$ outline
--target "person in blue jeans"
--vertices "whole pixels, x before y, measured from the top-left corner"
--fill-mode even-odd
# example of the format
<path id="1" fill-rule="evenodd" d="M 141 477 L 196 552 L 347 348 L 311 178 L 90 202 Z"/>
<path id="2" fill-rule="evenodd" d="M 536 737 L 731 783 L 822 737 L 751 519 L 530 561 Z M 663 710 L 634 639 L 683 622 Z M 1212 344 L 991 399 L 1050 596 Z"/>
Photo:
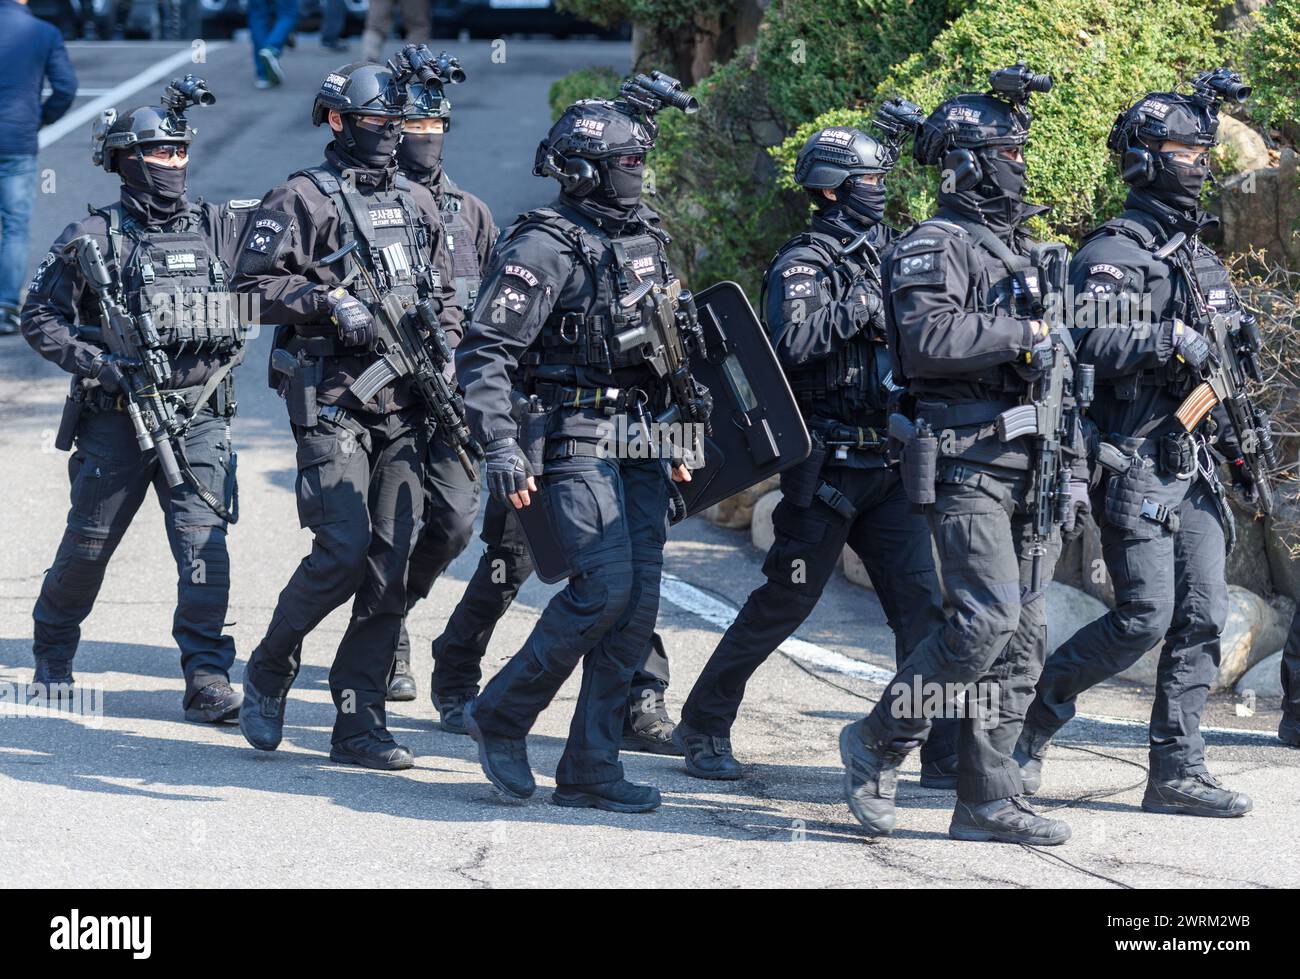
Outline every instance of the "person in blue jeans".
<path id="1" fill-rule="evenodd" d="M 6 69 L 0 76 L 0 336 L 16 333 L 19 323 L 19 299 L 27 264 L 28 226 L 37 183 L 38 134 L 40 127 L 57 121 L 73 103 L 78 82 L 58 29 L 32 15 L 19 0 L 0 0 L 0 62 Z M 47 79 L 52 93 L 42 102 L 41 93 Z"/>
<path id="2" fill-rule="evenodd" d="M 248 20 L 256 78 L 255 85 L 259 88 L 268 88 L 280 85 L 285 78 L 279 59 L 286 42 L 296 27 L 299 14 L 298 0 L 248 0 Z"/>

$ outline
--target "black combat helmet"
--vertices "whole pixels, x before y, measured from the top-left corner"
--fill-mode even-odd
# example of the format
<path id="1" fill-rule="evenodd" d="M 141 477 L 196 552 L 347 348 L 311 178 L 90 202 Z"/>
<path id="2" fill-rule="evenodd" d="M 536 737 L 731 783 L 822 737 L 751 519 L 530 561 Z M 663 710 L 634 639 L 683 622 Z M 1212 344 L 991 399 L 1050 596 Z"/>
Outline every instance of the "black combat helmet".
<path id="1" fill-rule="evenodd" d="M 597 99 L 579 101 L 568 107 L 538 146 L 533 171 L 535 175 L 556 177 L 565 193 L 574 197 L 604 199 L 623 209 L 635 207 L 639 200 L 645 153 L 654 146 L 654 135 L 639 116 L 623 109 L 620 103 Z"/>
<path id="2" fill-rule="evenodd" d="M 213 105 L 217 98 L 208 88 L 206 81 L 191 74 L 171 81 L 164 91 L 159 105 L 139 106 L 119 116 L 113 108 L 102 113 L 92 129 L 92 163 L 111 173 L 119 171 L 118 151 L 155 143 L 190 144 L 196 131 L 189 126 L 185 113 L 190 105 Z"/>
<path id="3" fill-rule="evenodd" d="M 829 127 L 811 134 L 797 157 L 794 172 L 795 181 L 807 190 L 837 189 L 851 176 L 888 173 L 895 161 L 891 148 L 873 136 L 851 127 Z"/>
<path id="4" fill-rule="evenodd" d="M 319 126 L 326 121 L 330 110 L 335 110 L 343 115 L 356 114 L 388 118 L 401 117 L 405 111 L 407 100 L 406 89 L 389 66 L 363 62 L 354 62 L 332 71 L 325 76 L 313 104 L 312 115 L 313 125 Z"/>
<path id="5" fill-rule="evenodd" d="M 944 157 L 955 149 L 978 150 L 999 146 L 1023 146 L 1027 140 L 1031 116 L 1020 106 L 993 95 L 983 94 L 962 94 L 945 101 L 928 116 L 918 132 L 913 147 L 914 158 L 923 165 L 936 166 L 943 164 Z"/>
<path id="6" fill-rule="evenodd" d="M 178 115 L 161 106 L 139 106 L 119 116 L 111 110 L 100 120 L 94 138 L 93 163 L 111 173 L 118 172 L 120 151 L 158 143 L 190 144 L 194 133 L 183 115 Z"/>
<path id="7" fill-rule="evenodd" d="M 439 86 L 429 86 L 413 80 L 407 84 L 407 102 L 404 116 L 408 119 L 440 118 L 444 120 L 444 133 L 450 128 L 451 114 L 451 102 Z"/>
<path id="8" fill-rule="evenodd" d="M 1182 210 L 1194 208 L 1199 198 L 1200 190 L 1208 176 L 1208 163 L 1194 164 L 1179 163 L 1172 154 L 1160 151 L 1164 141 L 1172 141 L 1188 147 L 1207 149 L 1217 144 L 1219 104 L 1225 99 L 1242 103 L 1252 91 L 1236 73 L 1221 67 L 1213 72 L 1204 72 L 1193 79 L 1193 93 L 1160 92 L 1147 94 L 1119 114 L 1108 137 L 1108 147 L 1120 157 L 1121 177 L 1133 187 L 1149 188 L 1155 196 Z"/>

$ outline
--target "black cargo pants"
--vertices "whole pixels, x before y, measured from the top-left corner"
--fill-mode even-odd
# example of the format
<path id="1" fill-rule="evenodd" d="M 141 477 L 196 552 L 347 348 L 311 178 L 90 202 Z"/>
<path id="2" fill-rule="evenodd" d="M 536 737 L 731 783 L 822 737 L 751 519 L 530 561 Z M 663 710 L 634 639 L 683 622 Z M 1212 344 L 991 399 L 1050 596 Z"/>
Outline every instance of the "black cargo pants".
<path id="1" fill-rule="evenodd" d="M 714 737 L 729 737 L 749 679 L 769 655 L 804 622 L 820 599 L 846 544 L 862 559 L 894 634 L 896 665 L 901 666 L 913 649 L 942 622 L 942 604 L 926 520 L 906 500 L 895 468 L 824 468 L 821 478 L 843 496 L 843 513 L 816 496 L 807 507 L 799 507 L 783 497 L 773 515 L 774 542 L 764 562 L 765 583 L 753 591 L 706 664 L 682 710 L 683 720 L 698 731 Z M 956 753 L 957 721 L 937 720 L 923 750 L 924 761 L 943 759 Z"/>
<path id="2" fill-rule="evenodd" d="M 172 634 L 181 652 L 181 668 L 186 680 L 186 705 L 198 690 L 216 680 L 227 680 L 236 655 L 233 638 L 223 634 L 228 603 L 230 574 L 225 522 L 214 514 L 188 482 L 169 489 L 153 453 L 142 455 L 128 417 L 121 411 L 93 410 L 82 416 L 69 466 L 71 506 L 66 528 L 54 561 L 44 579 L 34 613 L 34 656 L 54 662 L 71 663 L 80 639 L 80 625 L 91 612 L 113 554 L 152 485 L 163 510 L 166 529 L 178 576 Z M 184 438 L 188 463 L 207 490 L 230 505 L 235 479 L 225 421 L 208 407 L 200 410 Z"/>
<path id="3" fill-rule="evenodd" d="M 935 716 L 959 716 L 957 798 L 972 805 L 1023 794 L 1019 767 L 1012 757 L 1044 658 L 1046 645 L 1045 584 L 1050 582 L 1060 550 L 1059 532 L 1047 541 L 1040 565 L 1044 589 L 1032 592 L 1032 532 L 1024 504 L 1028 491 L 1028 475 L 1004 470 L 994 471 L 952 462 L 942 465 L 936 485 L 936 502 L 927 509 L 947 619 L 917 645 L 864 723 L 869 740 L 899 749 L 927 739 Z"/>
<path id="4" fill-rule="evenodd" d="M 334 609 L 352 598 L 352 615 L 330 671 L 330 688 L 338 712 L 332 738 L 337 742 L 364 732 L 384 730 L 387 680 L 405 606 L 405 577 L 407 564 L 419 532 L 424 498 L 422 475 L 427 442 L 417 409 L 385 415 L 330 409 L 324 410 L 316 426 L 306 429 L 295 426 L 297 444 L 297 497 L 300 525 L 313 531 L 312 551 L 301 562 L 280 594 L 266 634 L 250 658 L 245 678 L 264 696 L 285 697 L 300 669 L 303 639 Z"/>

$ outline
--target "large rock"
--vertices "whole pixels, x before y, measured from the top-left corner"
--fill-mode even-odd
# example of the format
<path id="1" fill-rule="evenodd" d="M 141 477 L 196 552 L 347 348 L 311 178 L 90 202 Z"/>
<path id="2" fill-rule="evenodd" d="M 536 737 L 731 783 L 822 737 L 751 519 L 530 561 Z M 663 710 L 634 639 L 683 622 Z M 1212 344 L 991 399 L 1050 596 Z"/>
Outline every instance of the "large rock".
<path id="1" fill-rule="evenodd" d="M 874 587 L 863 563 L 856 553 L 851 548 L 846 546 L 842 553 L 842 570 L 846 578 L 852 583 L 868 589 L 873 589 Z"/>
<path id="2" fill-rule="evenodd" d="M 1114 606 L 1114 588 L 1103 559 L 1099 528 L 1090 515 L 1084 519 L 1084 531 L 1075 539 L 1066 543 L 1057 564 L 1054 580 L 1082 591 L 1108 606 Z"/>
<path id="3" fill-rule="evenodd" d="M 1230 497 L 1238 540 L 1226 560 L 1226 578 L 1229 584 L 1238 586 L 1259 595 L 1270 596 L 1275 590 L 1267 552 L 1267 535 L 1265 521 L 1257 516 L 1253 508 L 1238 503 L 1234 497 Z"/>
<path id="4" fill-rule="evenodd" d="M 773 513 L 783 495 L 778 491 L 770 491 L 762 496 L 752 507 L 751 540 L 754 546 L 761 551 L 765 552 L 769 550 L 774 542 Z"/>
<path id="5" fill-rule="evenodd" d="M 1278 651 L 1255 664 L 1240 678 L 1235 687 L 1237 693 L 1244 696 L 1252 694 L 1257 698 L 1280 698 L 1282 693 L 1280 672 L 1283 652 Z"/>
<path id="6" fill-rule="evenodd" d="M 1226 31 L 1251 31 L 1259 22 L 1251 15 L 1265 7 L 1270 0 L 1232 0 L 1221 9 L 1216 19 L 1218 29 Z"/>
<path id="7" fill-rule="evenodd" d="M 1300 601 L 1300 563 L 1294 550 L 1300 550 L 1300 505 L 1294 497 L 1285 497 L 1278 493 L 1275 508 L 1263 537 L 1274 590 L 1296 601 Z"/>
<path id="8" fill-rule="evenodd" d="M 774 476 L 712 506 L 703 511 L 702 516 L 716 525 L 728 529 L 743 529 L 750 526 L 755 505 L 759 499 L 779 486 L 779 477 Z"/>
<path id="9" fill-rule="evenodd" d="M 1237 586 L 1229 586 L 1229 614 L 1221 639 L 1220 669 L 1211 689 L 1216 692 L 1230 689 L 1249 667 L 1278 648 L 1281 628 L 1277 611 L 1264 598 Z M 1155 685 L 1160 653 L 1158 645 L 1121 674 L 1120 678 L 1151 686 Z"/>
<path id="10" fill-rule="evenodd" d="M 1235 174 L 1270 167 L 1271 161 L 1268 148 L 1262 136 L 1244 122 L 1226 114 L 1219 114 L 1219 145 L 1214 148 L 1213 152 L 1218 160 L 1232 167 Z"/>
<path id="11" fill-rule="evenodd" d="M 1098 619 L 1107 612 L 1107 607 L 1096 598 L 1079 589 L 1054 580 L 1049 585 L 1047 591 L 1047 646 L 1049 655 L 1081 628 Z"/>
<path id="12" fill-rule="evenodd" d="M 1294 150 L 1283 148 L 1278 166 L 1255 169 L 1233 175 L 1222 182 L 1219 201 L 1222 220 L 1222 249 L 1228 254 L 1249 252 L 1252 248 L 1266 252 L 1266 260 L 1294 268 L 1300 266 L 1300 234 L 1295 230 L 1300 224 L 1300 158 Z"/>

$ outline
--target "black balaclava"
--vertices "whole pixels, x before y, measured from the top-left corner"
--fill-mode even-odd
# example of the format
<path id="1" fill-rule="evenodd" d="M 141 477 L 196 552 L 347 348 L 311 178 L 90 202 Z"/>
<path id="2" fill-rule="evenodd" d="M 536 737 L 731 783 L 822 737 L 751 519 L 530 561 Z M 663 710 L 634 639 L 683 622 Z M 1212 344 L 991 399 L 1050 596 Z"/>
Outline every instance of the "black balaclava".
<path id="1" fill-rule="evenodd" d="M 858 220 L 868 226 L 880 223 L 884 216 L 886 191 L 883 179 L 875 185 L 864 184 L 852 178 L 840 187 L 839 198 L 846 208 L 853 213 Z"/>
<path id="2" fill-rule="evenodd" d="M 360 123 L 360 118 L 354 112 L 342 115 L 343 130 L 335 135 L 335 143 L 340 155 L 362 168 L 374 170 L 384 169 L 391 163 L 402 136 L 402 120 L 398 118 L 385 118 L 381 128 L 376 129 Z"/>
<path id="3" fill-rule="evenodd" d="M 945 192 L 941 187 L 938 197 L 939 204 L 985 223 L 995 234 L 1005 237 L 1022 221 L 1026 208 L 1023 193 L 1026 174 L 1026 163 L 1009 160 L 1000 154 L 997 147 L 987 147 L 977 151 L 982 175 L 978 184 L 973 188 L 962 191 Z"/>
<path id="4" fill-rule="evenodd" d="M 406 132 L 397 148 L 397 160 L 399 168 L 427 186 L 435 185 L 440 181 L 442 170 L 442 158 L 445 133 L 426 133 L 422 134 Z"/>
<path id="5" fill-rule="evenodd" d="M 122 154 L 118 164 L 118 171 L 121 178 L 121 201 L 128 211 L 147 224 L 157 224 L 165 221 L 186 209 L 188 205 L 185 195 L 187 180 L 188 166 L 174 168 L 144 160 L 142 151 L 138 147 L 134 152 Z"/>
<path id="6" fill-rule="evenodd" d="M 613 159 L 593 163 L 602 173 L 601 183 L 590 193 L 580 197 L 561 191 L 560 200 L 596 221 L 601 226 L 610 230 L 617 231 L 637 217 L 640 208 L 642 187 L 645 169 L 644 163 L 633 169 L 620 168 Z"/>
<path id="7" fill-rule="evenodd" d="M 1177 162 L 1172 153 L 1155 152 L 1157 161 L 1155 177 L 1149 188 L 1152 196 L 1179 211 L 1189 215 L 1198 210 L 1201 191 L 1210 173 L 1208 162 L 1200 165 L 1188 165 Z"/>
<path id="8" fill-rule="evenodd" d="M 625 168 L 619 165 L 616 160 L 610 160 L 606 168 L 609 184 L 608 189 L 602 188 L 607 200 L 611 201 L 613 205 L 625 212 L 633 212 L 639 206 L 642 192 L 645 172 L 644 157 L 642 163 L 633 168 Z"/>

